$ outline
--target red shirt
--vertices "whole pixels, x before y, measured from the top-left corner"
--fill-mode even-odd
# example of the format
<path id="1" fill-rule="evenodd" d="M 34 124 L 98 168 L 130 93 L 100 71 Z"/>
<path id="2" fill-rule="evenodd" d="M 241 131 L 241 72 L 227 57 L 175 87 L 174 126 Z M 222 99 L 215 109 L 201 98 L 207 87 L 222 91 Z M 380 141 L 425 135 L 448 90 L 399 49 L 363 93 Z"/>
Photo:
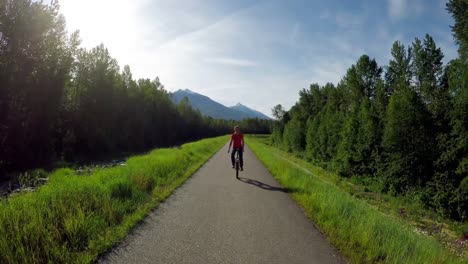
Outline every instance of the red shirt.
<path id="1" fill-rule="evenodd" d="M 233 142 L 233 148 L 242 148 L 243 138 L 243 134 L 241 133 L 238 134 L 234 133 L 231 136 L 231 138 Z"/>

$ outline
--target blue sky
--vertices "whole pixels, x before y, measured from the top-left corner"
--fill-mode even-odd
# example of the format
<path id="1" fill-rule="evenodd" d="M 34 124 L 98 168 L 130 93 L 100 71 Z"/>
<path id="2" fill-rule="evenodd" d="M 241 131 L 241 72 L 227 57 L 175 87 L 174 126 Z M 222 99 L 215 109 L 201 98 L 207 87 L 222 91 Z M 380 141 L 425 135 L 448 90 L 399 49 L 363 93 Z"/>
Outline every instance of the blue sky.
<path id="1" fill-rule="evenodd" d="M 187 88 L 206 95 L 228 106 L 239 102 L 270 115 L 270 109 L 277 103 L 289 108 L 298 100 L 298 91 L 312 83 L 338 82 L 353 63 L 364 53 L 374 58 L 383 66 L 389 62 L 391 44 L 397 39 L 408 45 L 417 37 L 422 39 L 426 33 L 432 35 L 445 54 L 445 62 L 455 57 L 457 49 L 450 30 L 453 20 L 446 10 L 444 0 L 335 0 L 319 1 L 293 0 L 233 1 L 225 0 L 61 0 L 62 12 L 66 17 L 69 30 L 80 29 L 84 47 L 91 48 L 103 42 L 122 66 L 126 64 L 130 66 L 135 77 L 153 78 L 159 76 L 168 91 Z"/>

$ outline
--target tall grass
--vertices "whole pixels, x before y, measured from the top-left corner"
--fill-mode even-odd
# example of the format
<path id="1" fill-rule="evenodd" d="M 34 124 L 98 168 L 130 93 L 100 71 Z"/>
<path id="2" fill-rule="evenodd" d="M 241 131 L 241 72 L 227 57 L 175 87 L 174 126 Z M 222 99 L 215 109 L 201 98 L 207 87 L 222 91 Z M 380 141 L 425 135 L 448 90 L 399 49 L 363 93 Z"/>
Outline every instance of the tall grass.
<path id="1" fill-rule="evenodd" d="M 458 257 L 451 253 L 433 238 L 418 234 L 408 225 L 402 221 L 384 214 L 368 204 L 354 197 L 337 187 L 332 181 L 324 179 L 323 175 L 317 175 L 313 172 L 309 174 L 301 168 L 290 163 L 282 152 L 257 140 L 250 136 L 247 140 L 248 145 L 284 187 L 292 190 L 292 196 L 304 209 L 307 215 L 312 219 L 329 238 L 352 263 L 468 263 L 467 259 Z"/>
<path id="2" fill-rule="evenodd" d="M 128 233 L 129 229 L 139 221 L 153 208 L 191 175 L 227 141 L 227 137 L 217 137 L 183 145 L 180 149 L 159 149 L 145 155 L 130 158 L 125 166 L 103 169 L 86 176 L 76 174 L 72 169 L 59 169 L 51 175 L 48 183 L 32 193 L 23 193 L 0 201 L 0 263 L 90 263 Z"/>

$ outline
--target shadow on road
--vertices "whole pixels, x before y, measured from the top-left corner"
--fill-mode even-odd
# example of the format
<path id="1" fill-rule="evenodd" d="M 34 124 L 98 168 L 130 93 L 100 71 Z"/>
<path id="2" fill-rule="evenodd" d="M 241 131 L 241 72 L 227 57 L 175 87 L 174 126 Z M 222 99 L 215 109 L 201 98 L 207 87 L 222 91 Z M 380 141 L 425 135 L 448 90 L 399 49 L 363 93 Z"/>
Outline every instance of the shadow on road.
<path id="1" fill-rule="evenodd" d="M 271 186 L 262 182 L 255 180 L 243 177 L 239 177 L 239 179 L 238 180 L 248 184 L 253 185 L 262 189 L 270 191 L 277 191 L 287 193 L 288 193 L 291 191 L 287 188 L 277 187 Z"/>

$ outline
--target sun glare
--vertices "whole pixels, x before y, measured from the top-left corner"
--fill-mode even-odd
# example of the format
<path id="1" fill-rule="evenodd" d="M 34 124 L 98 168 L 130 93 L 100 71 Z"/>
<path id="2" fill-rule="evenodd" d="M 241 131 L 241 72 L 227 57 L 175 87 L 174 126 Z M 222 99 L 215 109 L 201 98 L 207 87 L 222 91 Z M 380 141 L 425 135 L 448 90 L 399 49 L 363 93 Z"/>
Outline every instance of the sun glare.
<path id="1" fill-rule="evenodd" d="M 128 50 L 135 46 L 138 41 L 137 33 L 138 23 L 138 17 L 137 8 L 132 3 L 132 1 L 118 0 L 82 0 L 78 1 L 74 0 L 63 0 L 61 3 L 61 12 L 65 16 L 68 30 L 72 32 L 76 30 L 80 31 L 83 46 L 87 48 L 91 48 L 103 43 L 108 47 L 112 54 L 124 63 L 128 60 Z"/>

